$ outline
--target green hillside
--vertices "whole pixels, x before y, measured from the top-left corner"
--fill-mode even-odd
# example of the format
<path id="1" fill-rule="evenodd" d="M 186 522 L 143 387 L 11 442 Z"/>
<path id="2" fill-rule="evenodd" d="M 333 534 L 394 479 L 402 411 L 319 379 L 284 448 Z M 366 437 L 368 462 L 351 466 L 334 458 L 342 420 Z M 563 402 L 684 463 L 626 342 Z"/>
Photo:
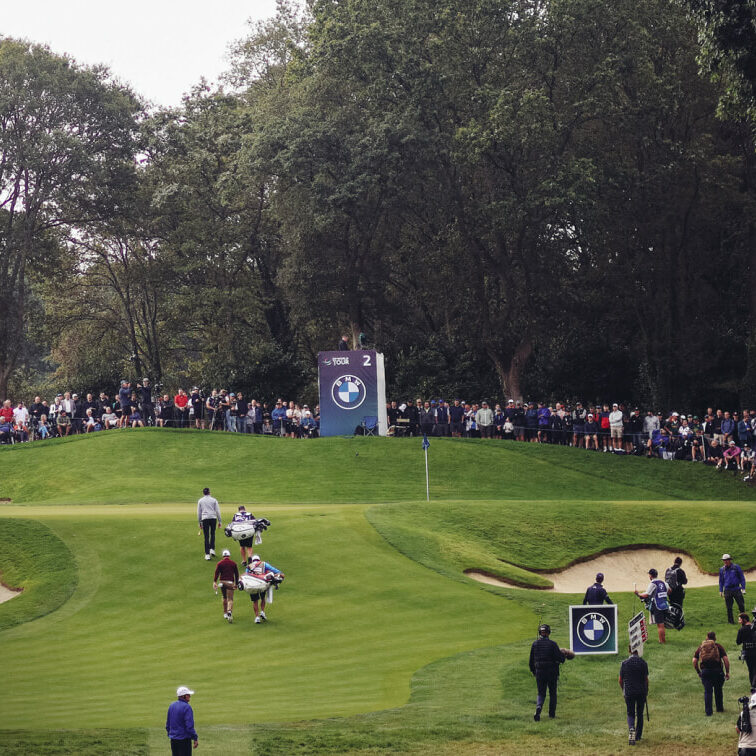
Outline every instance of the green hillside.
<path id="1" fill-rule="evenodd" d="M 201 488 L 210 484 L 217 498 L 228 503 L 257 501 L 299 504 L 324 503 L 372 503 L 425 499 L 424 459 L 419 439 L 349 438 L 298 440 L 188 430 L 130 429 L 0 448 L 1 493 L 15 503 L 94 504 L 195 501 Z M 756 491 L 731 475 L 719 475 L 702 465 L 635 458 L 625 458 L 544 445 L 461 439 L 434 439 L 429 453 L 432 500 L 524 499 L 529 500 L 641 500 L 645 499 L 756 500 Z"/>

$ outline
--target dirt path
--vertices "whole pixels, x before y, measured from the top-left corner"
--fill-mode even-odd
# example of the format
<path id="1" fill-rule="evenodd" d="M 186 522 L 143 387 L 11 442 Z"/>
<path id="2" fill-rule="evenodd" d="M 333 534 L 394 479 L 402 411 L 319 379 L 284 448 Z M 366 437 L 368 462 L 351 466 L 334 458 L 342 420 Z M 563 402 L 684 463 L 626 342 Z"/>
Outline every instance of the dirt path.
<path id="1" fill-rule="evenodd" d="M 677 552 L 660 549 L 645 548 L 635 549 L 629 548 L 600 555 L 588 561 L 578 563 L 560 571 L 552 572 L 539 572 L 538 574 L 549 579 L 555 585 L 551 591 L 562 593 L 582 593 L 594 582 L 596 573 L 601 571 L 605 576 L 604 585 L 610 595 L 614 591 L 632 591 L 634 582 L 640 590 L 645 590 L 648 584 L 648 570 L 653 567 L 657 569 L 661 578 L 676 556 L 680 555 L 683 560 L 682 566 L 688 578 L 688 587 L 717 586 L 719 577 L 702 572 L 693 559 Z M 475 570 L 465 572 L 469 577 L 484 583 L 509 587 L 518 587 L 506 581 Z M 745 572 L 747 581 L 756 579 L 756 569 Z"/>

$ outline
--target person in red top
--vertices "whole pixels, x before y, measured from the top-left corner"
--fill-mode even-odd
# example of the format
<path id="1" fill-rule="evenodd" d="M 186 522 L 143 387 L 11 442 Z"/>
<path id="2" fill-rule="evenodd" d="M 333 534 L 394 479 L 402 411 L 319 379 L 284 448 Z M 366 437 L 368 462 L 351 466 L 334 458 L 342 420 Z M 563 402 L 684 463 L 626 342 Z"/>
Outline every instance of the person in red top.
<path id="1" fill-rule="evenodd" d="M 222 559 L 217 563 L 213 580 L 213 588 L 217 593 L 217 588 L 220 583 L 223 599 L 223 604 L 224 618 L 231 624 L 233 620 L 232 612 L 233 608 L 234 591 L 239 580 L 239 574 L 237 564 L 230 557 L 230 551 L 226 548 L 222 553 Z"/>
<path id="2" fill-rule="evenodd" d="M 174 398 L 174 415 L 176 427 L 183 428 L 187 426 L 188 418 L 189 398 L 185 391 L 180 387 Z"/>
<path id="3" fill-rule="evenodd" d="M 2 408 L 0 408 L 0 417 L 10 423 L 12 423 L 14 419 L 14 411 L 12 405 L 11 400 L 7 399 L 3 402 Z"/>

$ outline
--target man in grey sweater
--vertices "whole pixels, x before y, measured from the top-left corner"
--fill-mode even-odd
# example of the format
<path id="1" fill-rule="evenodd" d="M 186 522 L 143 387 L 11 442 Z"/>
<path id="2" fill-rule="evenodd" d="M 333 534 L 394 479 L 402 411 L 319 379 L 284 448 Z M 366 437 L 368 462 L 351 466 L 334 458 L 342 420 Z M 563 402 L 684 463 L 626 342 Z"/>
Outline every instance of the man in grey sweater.
<path id="1" fill-rule="evenodd" d="M 210 488 L 203 488 L 203 497 L 198 500 L 197 511 L 197 515 L 200 529 L 204 534 L 204 540 L 205 560 L 210 560 L 215 554 L 215 531 L 221 527 L 221 516 L 218 501 L 210 495 Z"/>

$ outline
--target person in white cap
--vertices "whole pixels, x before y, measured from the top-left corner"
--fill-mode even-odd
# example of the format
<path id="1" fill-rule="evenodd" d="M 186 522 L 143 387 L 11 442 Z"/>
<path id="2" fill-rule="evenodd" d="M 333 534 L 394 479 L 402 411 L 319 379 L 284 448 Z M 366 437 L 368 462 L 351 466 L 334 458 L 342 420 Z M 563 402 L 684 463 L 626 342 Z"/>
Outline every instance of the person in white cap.
<path id="1" fill-rule="evenodd" d="M 186 756 L 191 753 L 193 741 L 193 748 L 198 748 L 198 737 L 194 725 L 193 710 L 188 701 L 195 692 L 184 685 L 177 688 L 177 699 L 169 706 L 166 719 L 166 729 L 171 745 L 172 756 Z"/>
<path id="2" fill-rule="evenodd" d="M 233 609 L 234 591 L 239 580 L 239 574 L 237 565 L 230 557 L 231 555 L 229 549 L 224 549 L 222 553 L 223 558 L 217 563 L 213 580 L 213 589 L 217 592 L 218 583 L 220 584 L 223 598 L 223 617 L 230 623 L 234 622 L 232 613 Z"/>
<path id="3" fill-rule="evenodd" d="M 264 561 L 256 554 L 254 554 L 247 565 L 246 572 L 258 578 L 264 579 L 268 574 L 278 575 L 284 577 L 283 573 L 272 565 Z M 266 602 L 266 590 L 259 593 L 250 594 L 250 599 L 252 602 L 255 615 L 254 622 L 258 624 L 267 620 L 265 612 Z"/>
<path id="4" fill-rule="evenodd" d="M 740 612 L 744 612 L 745 608 L 743 596 L 745 594 L 746 586 L 745 576 L 741 568 L 738 564 L 734 564 L 730 554 L 726 553 L 722 555 L 723 566 L 719 569 L 719 587 L 720 597 L 724 598 L 726 604 L 728 620 L 729 624 L 735 624 L 733 613 L 733 600 L 737 603 Z"/>

